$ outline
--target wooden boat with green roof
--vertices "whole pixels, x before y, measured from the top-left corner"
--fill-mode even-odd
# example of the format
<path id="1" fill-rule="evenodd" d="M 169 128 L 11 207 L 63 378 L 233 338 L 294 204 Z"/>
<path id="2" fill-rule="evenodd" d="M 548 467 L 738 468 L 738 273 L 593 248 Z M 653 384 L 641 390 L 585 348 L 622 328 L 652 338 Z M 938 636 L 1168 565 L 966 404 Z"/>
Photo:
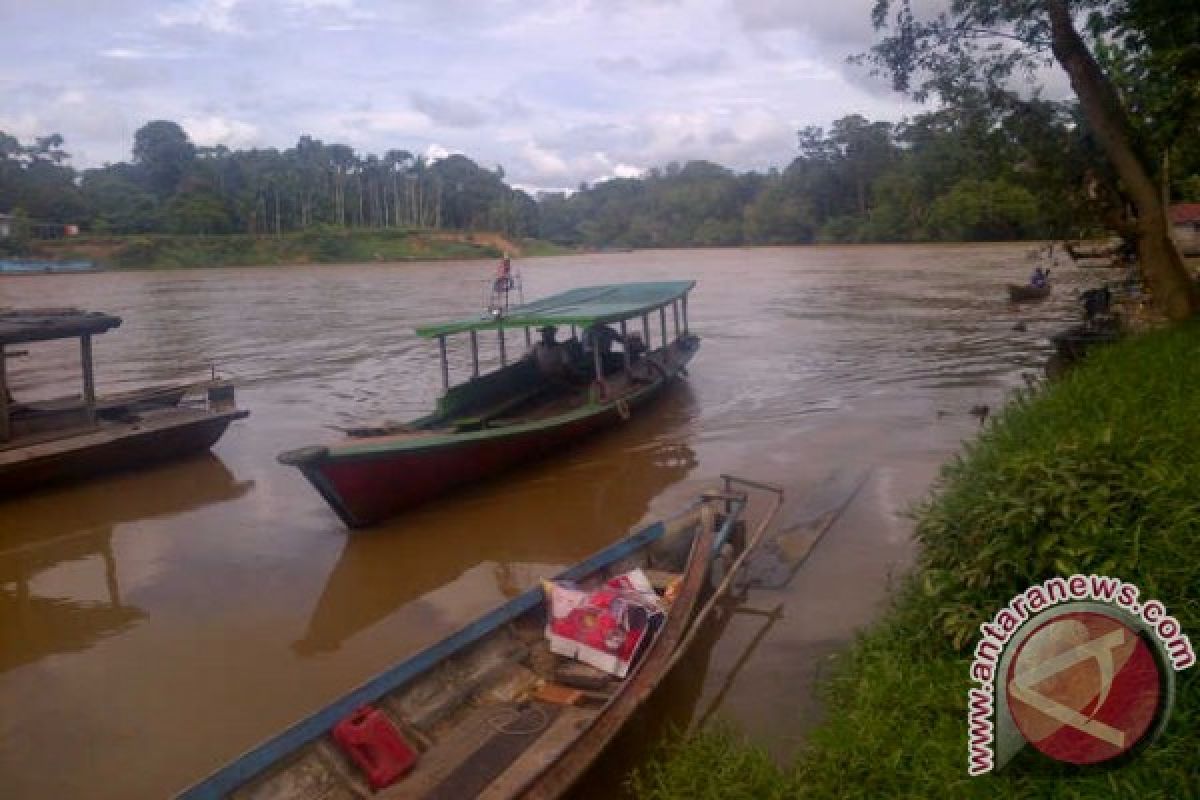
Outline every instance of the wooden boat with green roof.
<path id="1" fill-rule="evenodd" d="M 283 464 L 297 466 L 349 527 L 367 526 L 454 488 L 549 453 L 587 435 L 631 417 L 683 372 L 700 344 L 688 328 L 688 293 L 695 287 L 693 280 L 584 287 L 507 309 L 494 308 L 488 314 L 417 328 L 417 335 L 438 342 L 443 393 L 433 413 L 403 425 L 349 430 L 343 442 L 288 451 L 278 457 Z M 465 382 L 452 386 L 447 339 L 461 335 L 469 337 L 471 375 Z M 480 334 L 495 332 L 502 367 L 480 375 Z M 523 330 L 527 353 L 510 363 L 505 331 Z M 556 341 L 559 330 L 571 331 L 567 341 Z M 534 330 L 542 339 L 533 345 Z"/>

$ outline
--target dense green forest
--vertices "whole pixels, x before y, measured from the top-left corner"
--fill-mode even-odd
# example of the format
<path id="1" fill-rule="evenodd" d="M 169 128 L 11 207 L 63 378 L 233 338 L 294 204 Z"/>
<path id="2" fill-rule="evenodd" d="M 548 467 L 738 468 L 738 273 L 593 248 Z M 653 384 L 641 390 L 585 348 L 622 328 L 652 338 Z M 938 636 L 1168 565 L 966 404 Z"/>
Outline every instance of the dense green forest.
<path id="1" fill-rule="evenodd" d="M 198 234 L 280 234 L 329 226 L 364 229 L 413 228 L 499 231 L 516 237 L 536 234 L 538 211 L 530 195 L 507 186 L 502 171 L 489 171 L 458 154 L 432 162 L 403 150 L 361 156 L 345 144 L 328 144 L 304 135 L 293 148 L 233 151 L 223 147 L 196 147 L 177 123 L 161 120 L 145 124 L 135 135 L 131 161 L 78 172 L 71 167 L 61 134 L 39 137 L 27 146 L 0 131 L 0 211 L 14 212 L 34 228 L 41 223 L 78 224 L 84 232 L 114 234 L 153 233 Z"/>
<path id="2" fill-rule="evenodd" d="M 1102 230 L 1092 171 L 1102 159 L 1073 106 L 1034 100 L 999 102 L 980 93 L 948 107 L 896 123 L 851 115 L 835 121 L 828 130 L 811 127 L 798 132 L 798 156 L 784 168 L 740 174 L 704 160 L 651 169 L 643 177 L 606 180 L 570 193 L 539 193 L 537 200 L 505 183 L 503 169 L 487 170 L 461 154 L 433 161 L 398 148 L 377 156 L 304 136 L 289 150 L 196 147 L 177 123 L 159 120 L 144 125 L 135 135 L 130 162 L 76 171 L 60 134 L 39 137 L 27 146 L 0 131 L 0 211 L 16 214 L 18 236 L 8 242 L 11 250 L 42 224 L 74 224 L 92 234 L 283 234 L 302 231 L 412 229 L 486 230 L 584 247 L 627 247 L 852 242 L 996 240 L 1077 236 Z M 1199 192 L 1200 150 L 1179 148 L 1172 190 L 1177 199 L 1194 199 Z"/>
<path id="3" fill-rule="evenodd" d="M 1102 231 L 1101 217 L 1105 207 L 1095 190 L 1097 165 L 1104 161 L 1074 106 L 966 91 L 954 105 L 898 123 L 872 121 L 855 114 L 835 121 L 829 130 L 809 127 L 799 132 L 799 154 L 785 169 L 739 175 L 709 162 L 673 164 L 636 179 L 610 180 L 574 193 L 539 196 L 541 236 L 558 242 L 596 246 L 643 246 L 991 240 L 1074 237 Z M 1200 170 L 1200 147 L 1176 146 L 1172 191 L 1177 199 L 1200 198 Z"/>

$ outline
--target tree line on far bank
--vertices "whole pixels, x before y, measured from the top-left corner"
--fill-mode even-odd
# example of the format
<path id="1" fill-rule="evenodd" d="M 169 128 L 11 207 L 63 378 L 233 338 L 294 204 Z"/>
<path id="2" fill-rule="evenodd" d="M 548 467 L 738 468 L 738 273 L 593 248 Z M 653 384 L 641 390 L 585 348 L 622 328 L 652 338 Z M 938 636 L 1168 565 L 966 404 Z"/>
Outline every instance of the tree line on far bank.
<path id="1" fill-rule="evenodd" d="M 540 234 L 559 243 L 629 247 L 849 242 L 964 241 L 1075 237 L 1101 231 L 1105 208 L 1093 190 L 1095 164 L 1103 159 L 1074 105 L 1008 97 L 1002 102 L 981 92 L 961 97 L 956 104 L 900 122 L 872 121 L 856 114 L 836 120 L 828 130 L 811 127 L 798 132 L 799 155 L 785 169 L 738 174 L 710 162 L 696 161 L 651 170 L 641 178 L 609 180 L 570 194 L 539 195 Z M 1200 169 L 1200 149 L 1180 149 L 1174 192 L 1181 196 L 1200 194 Z"/>
<path id="2" fill-rule="evenodd" d="M 959 241 L 1073 237 L 1102 230 L 1102 206 L 1095 197 L 1093 171 L 1101 157 L 1075 106 L 1037 100 L 997 102 L 983 93 L 961 97 L 956 104 L 897 123 L 849 115 L 826 129 L 811 127 L 798 132 L 798 155 L 785 169 L 739 173 L 707 161 L 667 164 L 640 177 L 606 180 L 570 193 L 539 193 L 536 199 L 505 184 L 503 169 L 487 170 L 461 154 L 433 161 L 401 149 L 362 156 L 349 147 L 302 136 L 293 148 L 236 150 L 195 146 L 177 123 L 161 120 L 147 123 L 135 135 L 131 161 L 78 172 L 71 167 L 62 135 L 52 134 L 25 145 L 0 131 L 0 209 L 40 222 L 78 224 L 85 233 L 278 234 L 326 228 L 494 230 L 516 237 L 538 237 L 568 246 L 639 247 L 847 242 Z M 1185 200 L 1200 197 L 1200 145 L 1176 147 L 1172 195 Z"/>
<path id="3" fill-rule="evenodd" d="M 403 228 L 492 230 L 519 237 L 537 235 L 537 205 L 529 195 L 506 185 L 502 170 L 488 171 L 460 154 L 433 161 L 405 150 L 361 155 L 345 144 L 328 144 L 305 134 L 292 149 L 236 149 L 195 146 L 177 123 L 159 119 L 146 124 L 135 133 L 131 161 L 78 172 L 71 167 L 61 134 L 39 137 L 27 146 L 0 130 L 0 212 L 14 212 L 36 223 L 76 224 L 89 233 L 280 234 L 329 227 L 363 229 Z"/>

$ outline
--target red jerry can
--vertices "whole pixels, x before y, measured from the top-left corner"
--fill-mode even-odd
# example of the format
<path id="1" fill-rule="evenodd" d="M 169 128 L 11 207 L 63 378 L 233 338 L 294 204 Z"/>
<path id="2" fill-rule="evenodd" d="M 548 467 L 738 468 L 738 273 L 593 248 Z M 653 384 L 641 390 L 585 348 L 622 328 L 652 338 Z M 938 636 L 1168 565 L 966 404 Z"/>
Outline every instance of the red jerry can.
<path id="1" fill-rule="evenodd" d="M 412 768 L 417 758 L 417 753 L 405 740 L 390 720 L 381 711 L 365 705 L 337 724 L 332 731 L 333 736 L 342 749 L 363 771 L 373 789 L 384 788 L 394 783 Z"/>

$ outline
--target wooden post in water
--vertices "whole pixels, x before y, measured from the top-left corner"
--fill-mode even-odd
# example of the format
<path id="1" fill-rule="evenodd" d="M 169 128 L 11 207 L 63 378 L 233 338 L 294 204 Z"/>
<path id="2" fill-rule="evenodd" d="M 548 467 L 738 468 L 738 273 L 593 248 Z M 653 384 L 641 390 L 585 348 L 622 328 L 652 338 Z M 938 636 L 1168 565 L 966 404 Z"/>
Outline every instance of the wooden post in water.
<path id="1" fill-rule="evenodd" d="M 471 330 L 470 335 L 472 366 L 472 378 L 479 378 L 479 373 L 478 337 L 476 330 Z"/>
<path id="2" fill-rule="evenodd" d="M 507 362 L 506 357 L 506 344 L 504 330 L 503 328 L 497 328 L 500 357 L 502 366 L 506 366 Z"/>
<path id="3" fill-rule="evenodd" d="M 443 394 L 449 390 L 449 372 L 447 352 L 446 340 L 444 335 L 438 337 L 442 383 Z"/>
<path id="4" fill-rule="evenodd" d="M 83 397 L 88 420 L 91 424 L 95 422 L 95 390 L 93 358 L 90 334 L 85 334 L 80 337 L 82 370 L 83 374 Z"/>
<path id="5" fill-rule="evenodd" d="M 6 367 L 7 356 L 4 345 L 0 343 L 0 442 L 6 441 L 11 437 Z"/>
<path id="6" fill-rule="evenodd" d="M 660 323 L 662 339 L 662 346 L 664 347 L 668 346 L 667 329 L 665 310 L 665 306 L 659 308 Z"/>
<path id="7" fill-rule="evenodd" d="M 625 320 L 620 320 L 620 330 L 622 338 L 623 356 L 623 363 L 625 371 L 628 373 L 631 368 L 631 360 L 629 343 L 628 339 L 627 324 Z"/>

